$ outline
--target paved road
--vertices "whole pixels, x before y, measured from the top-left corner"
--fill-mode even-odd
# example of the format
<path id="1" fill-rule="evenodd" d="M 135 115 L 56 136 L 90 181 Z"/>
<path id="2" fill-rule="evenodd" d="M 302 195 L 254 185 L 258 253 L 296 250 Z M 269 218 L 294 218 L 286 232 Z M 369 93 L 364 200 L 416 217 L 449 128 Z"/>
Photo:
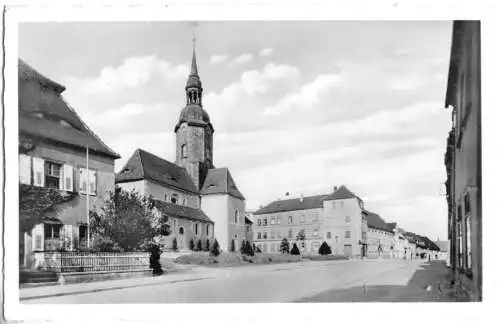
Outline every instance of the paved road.
<path id="1" fill-rule="evenodd" d="M 422 265 L 419 261 L 397 260 L 351 260 L 349 261 L 309 261 L 301 263 L 263 265 L 229 268 L 211 268 L 199 267 L 186 274 L 185 280 L 180 279 L 173 282 L 160 282 L 156 284 L 120 289 L 63 296 L 24 300 L 23 303 L 47 304 L 52 303 L 90 303 L 94 304 L 109 303 L 200 303 L 219 302 L 227 303 L 250 302 L 289 302 L 296 301 L 334 289 L 343 289 L 356 286 L 367 285 L 406 285 L 416 271 Z M 198 272 L 199 276 L 193 276 L 193 271 Z"/>

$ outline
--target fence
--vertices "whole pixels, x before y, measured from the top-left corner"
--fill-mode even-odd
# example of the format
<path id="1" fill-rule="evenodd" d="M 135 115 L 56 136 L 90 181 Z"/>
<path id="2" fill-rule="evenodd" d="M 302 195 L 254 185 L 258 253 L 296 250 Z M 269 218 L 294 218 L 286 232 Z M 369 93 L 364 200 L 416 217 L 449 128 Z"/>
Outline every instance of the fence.
<path id="1" fill-rule="evenodd" d="M 35 267 L 39 269 L 57 272 L 58 273 L 110 273 L 125 272 L 146 271 L 150 271 L 149 262 L 149 253 L 145 252 L 129 252 L 119 253 L 97 252 L 35 252 Z"/>

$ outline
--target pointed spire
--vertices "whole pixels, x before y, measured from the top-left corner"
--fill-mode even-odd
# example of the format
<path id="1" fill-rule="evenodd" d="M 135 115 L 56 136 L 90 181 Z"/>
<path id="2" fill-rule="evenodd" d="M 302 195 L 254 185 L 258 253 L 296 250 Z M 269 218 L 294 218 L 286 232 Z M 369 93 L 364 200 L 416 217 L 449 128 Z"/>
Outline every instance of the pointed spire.
<path id="1" fill-rule="evenodd" d="M 198 76 L 198 73 L 196 59 L 196 54 L 195 50 L 196 44 L 195 30 L 193 28 L 193 40 L 192 38 L 193 44 L 193 54 L 192 58 L 191 71 L 190 76 Z"/>

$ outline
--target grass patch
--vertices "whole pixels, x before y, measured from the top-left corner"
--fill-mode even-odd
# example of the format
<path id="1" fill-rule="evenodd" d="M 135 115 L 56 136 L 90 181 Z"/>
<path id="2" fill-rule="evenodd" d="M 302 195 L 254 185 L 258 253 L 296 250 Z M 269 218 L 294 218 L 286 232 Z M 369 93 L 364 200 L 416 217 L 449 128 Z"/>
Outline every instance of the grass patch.
<path id="1" fill-rule="evenodd" d="M 253 256 L 242 255 L 237 252 L 223 252 L 217 257 L 210 256 L 208 253 L 195 253 L 181 256 L 175 259 L 174 262 L 180 264 L 205 265 L 207 266 L 222 267 L 241 266 L 251 264 L 271 264 L 295 262 L 300 261 L 300 256 L 268 253 L 257 253 Z"/>
<path id="2" fill-rule="evenodd" d="M 306 259 L 314 261 L 333 260 L 345 260 L 349 259 L 345 256 L 341 255 L 304 255 L 303 258 Z"/>

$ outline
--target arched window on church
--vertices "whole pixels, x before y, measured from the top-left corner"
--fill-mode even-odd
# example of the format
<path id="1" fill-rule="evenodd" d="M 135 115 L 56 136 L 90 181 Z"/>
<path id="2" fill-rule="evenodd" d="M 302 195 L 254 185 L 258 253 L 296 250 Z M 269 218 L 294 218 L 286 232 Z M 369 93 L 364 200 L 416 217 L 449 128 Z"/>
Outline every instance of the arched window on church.
<path id="1" fill-rule="evenodd" d="M 239 214 L 238 208 L 237 210 L 236 208 L 234 215 L 234 224 L 238 224 Z"/>
<path id="2" fill-rule="evenodd" d="M 178 194 L 173 193 L 171 196 L 171 202 L 175 204 L 178 203 L 179 199 L 179 198 Z"/>
<path id="3" fill-rule="evenodd" d="M 187 148 L 186 144 L 182 144 L 181 147 L 181 158 L 187 158 Z"/>
<path id="4" fill-rule="evenodd" d="M 169 201 L 168 196 L 168 194 L 165 194 L 164 198 L 166 202 L 167 201 L 168 202 Z"/>

